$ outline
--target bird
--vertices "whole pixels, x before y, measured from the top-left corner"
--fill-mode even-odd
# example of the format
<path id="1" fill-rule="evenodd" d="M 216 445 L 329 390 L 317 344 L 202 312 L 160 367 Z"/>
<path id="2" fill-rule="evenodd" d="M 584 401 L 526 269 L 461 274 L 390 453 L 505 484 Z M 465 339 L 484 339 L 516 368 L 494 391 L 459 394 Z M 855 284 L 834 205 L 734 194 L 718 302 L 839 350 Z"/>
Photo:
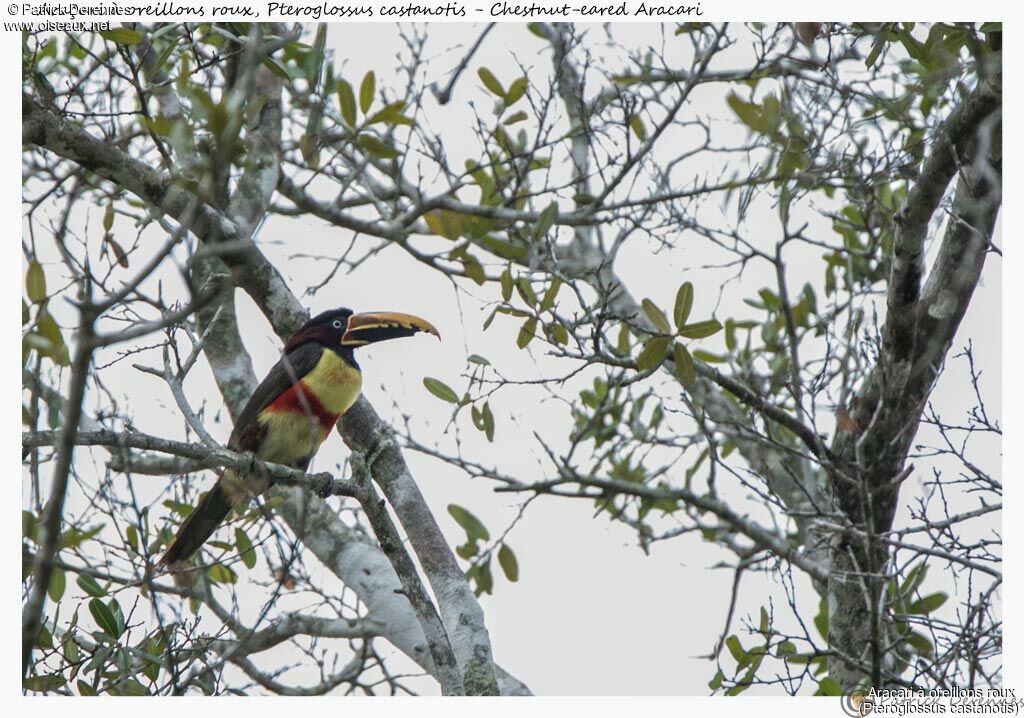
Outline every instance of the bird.
<path id="1" fill-rule="evenodd" d="M 228 448 L 239 453 L 250 452 L 260 461 L 279 464 L 305 471 L 318 449 L 338 420 L 357 400 L 361 392 L 362 374 L 355 357 L 357 347 L 386 340 L 411 336 L 420 332 L 441 336 L 431 323 L 413 315 L 394 312 L 355 313 L 346 307 L 324 312 L 310 319 L 286 342 L 280 359 L 257 387 L 239 415 L 227 444 Z M 268 488 L 270 481 L 258 471 L 244 471 L 228 468 L 223 470 L 214 486 L 185 519 L 157 565 L 164 568 L 181 566 L 204 544 L 235 506 L 245 503 Z"/>

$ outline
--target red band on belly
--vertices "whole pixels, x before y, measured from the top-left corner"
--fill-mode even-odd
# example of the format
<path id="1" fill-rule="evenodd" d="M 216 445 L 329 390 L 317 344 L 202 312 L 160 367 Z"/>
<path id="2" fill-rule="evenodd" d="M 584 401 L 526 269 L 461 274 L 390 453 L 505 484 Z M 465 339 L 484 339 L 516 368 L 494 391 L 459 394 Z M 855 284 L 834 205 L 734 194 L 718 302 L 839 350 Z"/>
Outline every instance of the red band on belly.
<path id="1" fill-rule="evenodd" d="M 336 423 L 340 415 L 328 411 L 304 382 L 300 381 L 285 391 L 276 399 L 265 407 L 263 411 L 272 412 L 296 412 L 318 420 L 325 436 Z"/>

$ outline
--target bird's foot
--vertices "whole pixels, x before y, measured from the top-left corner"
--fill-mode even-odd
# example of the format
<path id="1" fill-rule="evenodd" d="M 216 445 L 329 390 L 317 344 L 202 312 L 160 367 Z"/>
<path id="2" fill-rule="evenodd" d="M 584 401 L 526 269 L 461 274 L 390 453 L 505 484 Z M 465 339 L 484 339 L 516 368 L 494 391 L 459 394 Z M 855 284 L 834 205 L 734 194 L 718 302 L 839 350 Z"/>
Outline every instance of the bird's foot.
<path id="1" fill-rule="evenodd" d="M 333 495 L 334 482 L 333 477 L 328 473 L 317 474 L 317 478 L 320 482 L 320 485 L 317 490 L 317 494 L 321 499 L 326 499 Z"/>
<path id="2" fill-rule="evenodd" d="M 251 451 L 243 451 L 242 455 L 248 463 L 247 472 L 254 475 L 259 469 L 259 460 L 255 453 Z"/>

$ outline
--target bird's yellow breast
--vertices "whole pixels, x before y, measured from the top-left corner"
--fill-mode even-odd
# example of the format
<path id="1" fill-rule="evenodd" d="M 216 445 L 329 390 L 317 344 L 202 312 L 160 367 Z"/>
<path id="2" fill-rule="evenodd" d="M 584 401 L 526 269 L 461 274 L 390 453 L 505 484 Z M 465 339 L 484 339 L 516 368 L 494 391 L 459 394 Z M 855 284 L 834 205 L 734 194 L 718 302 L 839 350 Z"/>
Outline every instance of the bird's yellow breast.
<path id="1" fill-rule="evenodd" d="M 303 379 L 303 384 L 315 395 L 326 410 L 334 414 L 342 415 L 357 400 L 361 392 L 362 375 L 360 371 L 350 365 L 334 352 L 325 349 L 315 367 Z"/>
<path id="2" fill-rule="evenodd" d="M 359 397 L 361 390 L 361 372 L 330 350 L 324 350 L 313 369 L 259 414 L 258 421 L 267 428 L 257 453 L 262 460 L 290 465 L 302 462 L 312 456 L 333 427 L 337 420 Z"/>

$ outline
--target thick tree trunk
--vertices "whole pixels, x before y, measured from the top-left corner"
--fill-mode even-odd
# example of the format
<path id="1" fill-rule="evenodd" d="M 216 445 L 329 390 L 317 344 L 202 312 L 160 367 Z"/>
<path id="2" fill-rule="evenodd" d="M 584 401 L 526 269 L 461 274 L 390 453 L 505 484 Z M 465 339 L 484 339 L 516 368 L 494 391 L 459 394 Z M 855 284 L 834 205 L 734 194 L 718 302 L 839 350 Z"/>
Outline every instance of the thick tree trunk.
<path id="1" fill-rule="evenodd" d="M 866 682 L 879 688 L 896 676 L 887 675 L 891 650 L 886 637 L 885 589 L 889 551 L 883 535 L 891 529 L 907 458 L 923 411 L 981 274 L 1001 202 L 1001 89 L 984 82 L 955 109 L 937 133 L 934 148 L 898 216 L 888 296 L 888 310 L 879 359 L 849 410 L 852 424 L 838 430 L 832 449 L 837 461 L 830 475 L 836 506 L 846 521 L 847 530 L 833 537 L 830 548 L 829 617 L 830 674 L 846 691 Z M 922 288 L 924 238 L 951 180 L 959 174 L 947 227 L 927 282 Z"/>

